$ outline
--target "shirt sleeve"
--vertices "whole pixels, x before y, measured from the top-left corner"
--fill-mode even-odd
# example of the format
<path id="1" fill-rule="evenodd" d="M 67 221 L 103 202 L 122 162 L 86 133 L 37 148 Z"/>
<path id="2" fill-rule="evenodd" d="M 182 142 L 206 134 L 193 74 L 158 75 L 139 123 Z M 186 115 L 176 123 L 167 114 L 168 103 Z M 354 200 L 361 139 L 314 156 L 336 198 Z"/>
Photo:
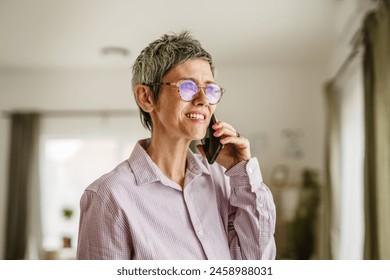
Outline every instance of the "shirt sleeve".
<path id="1" fill-rule="evenodd" d="M 275 259 L 276 255 L 276 247 L 274 238 L 276 214 L 275 207 L 271 191 L 263 182 L 260 170 L 259 164 L 256 158 L 253 158 L 248 161 L 244 161 L 239 163 L 224 173 L 229 177 L 231 190 L 228 223 L 228 236 L 231 255 L 233 259 L 262 259 L 266 260 Z"/>
<path id="2" fill-rule="evenodd" d="M 130 240 L 128 232 L 121 216 L 121 210 L 108 200 L 103 200 L 96 192 L 86 190 L 83 195 L 80 202 L 80 218 L 78 242 L 77 253 L 77 259 L 92 260 L 103 260 L 126 259 L 131 259 L 131 250 L 132 246 Z"/>

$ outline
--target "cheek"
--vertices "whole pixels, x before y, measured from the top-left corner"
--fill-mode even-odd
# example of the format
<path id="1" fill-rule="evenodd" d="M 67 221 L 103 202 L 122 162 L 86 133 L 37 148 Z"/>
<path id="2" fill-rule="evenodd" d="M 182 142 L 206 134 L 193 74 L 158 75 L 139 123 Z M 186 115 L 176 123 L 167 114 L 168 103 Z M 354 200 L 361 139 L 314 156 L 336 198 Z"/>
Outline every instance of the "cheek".
<path id="1" fill-rule="evenodd" d="M 177 122 L 181 120 L 184 116 L 185 108 L 182 104 L 176 102 L 172 102 L 168 103 L 169 102 L 165 102 L 160 104 L 159 105 L 157 109 L 156 107 L 156 111 L 159 112 L 160 116 L 164 118 L 165 120 L 173 122 Z"/>

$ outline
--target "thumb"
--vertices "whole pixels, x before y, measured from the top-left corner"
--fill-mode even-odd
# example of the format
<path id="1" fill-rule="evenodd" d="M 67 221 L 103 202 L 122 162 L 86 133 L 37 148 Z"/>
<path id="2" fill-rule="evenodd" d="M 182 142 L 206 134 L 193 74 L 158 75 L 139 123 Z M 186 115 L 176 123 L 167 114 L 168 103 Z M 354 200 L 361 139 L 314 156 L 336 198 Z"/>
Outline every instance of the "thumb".
<path id="1" fill-rule="evenodd" d="M 203 157 L 205 157 L 205 153 L 203 149 L 203 145 L 200 145 L 200 144 L 196 146 L 198 150 L 202 156 Z"/>

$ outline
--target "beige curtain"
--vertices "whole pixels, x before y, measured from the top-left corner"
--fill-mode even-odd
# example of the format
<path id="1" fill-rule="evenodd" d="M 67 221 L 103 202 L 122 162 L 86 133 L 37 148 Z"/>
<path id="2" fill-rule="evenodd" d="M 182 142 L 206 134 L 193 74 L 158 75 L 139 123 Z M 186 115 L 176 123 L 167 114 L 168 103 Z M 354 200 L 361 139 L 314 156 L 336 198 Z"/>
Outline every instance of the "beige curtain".
<path id="1" fill-rule="evenodd" d="M 366 143 L 365 154 L 365 216 L 365 259 L 390 259 L 390 139 L 390 7 L 390 1 L 382 1 L 379 9 L 366 17 L 363 31 L 365 51 L 364 58 L 365 104 L 365 121 L 366 125 L 365 130 Z"/>
<path id="2" fill-rule="evenodd" d="M 11 132 L 9 160 L 7 212 L 6 217 L 5 259 L 14 260 L 25 259 L 28 252 L 30 228 L 37 226 L 30 222 L 32 214 L 38 215 L 37 211 L 32 211 L 31 198 L 39 196 L 33 189 L 36 185 L 38 178 L 37 170 L 39 161 L 38 160 L 39 119 L 39 115 L 34 113 L 26 114 L 15 113 L 11 115 Z"/>
<path id="3" fill-rule="evenodd" d="M 321 207 L 322 211 L 322 223 L 320 223 L 320 247 L 319 251 L 320 259 L 333 259 L 332 248 L 332 228 L 332 221 L 337 220 L 337 215 L 335 215 L 338 211 L 336 208 L 338 204 L 332 201 L 332 197 L 337 197 L 335 194 L 339 188 L 340 153 L 339 133 L 340 129 L 339 117 L 339 106 L 337 90 L 332 83 L 328 83 L 325 89 L 326 97 L 326 120 L 327 125 L 326 130 L 326 151 L 325 153 L 326 183 L 321 191 L 322 203 Z"/>
<path id="4" fill-rule="evenodd" d="M 362 259 L 364 242 L 364 178 L 363 174 L 364 168 L 364 119 L 362 63 L 361 51 L 357 47 L 332 81 L 326 87 L 327 112 L 326 183 L 322 193 L 324 210 L 322 227 L 322 258 L 329 259 Z"/>

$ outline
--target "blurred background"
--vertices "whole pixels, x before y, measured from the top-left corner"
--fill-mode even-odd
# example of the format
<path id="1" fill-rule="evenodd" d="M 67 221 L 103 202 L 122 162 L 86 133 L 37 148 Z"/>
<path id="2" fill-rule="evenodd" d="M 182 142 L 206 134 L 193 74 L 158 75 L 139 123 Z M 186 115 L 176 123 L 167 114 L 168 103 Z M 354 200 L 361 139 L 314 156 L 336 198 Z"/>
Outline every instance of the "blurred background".
<path id="1" fill-rule="evenodd" d="M 381 80 L 390 80 L 388 43 L 381 48 L 377 46 L 381 33 L 389 33 L 388 1 L 356 0 L 244 0 L 238 1 L 126 0 L 0 0 L 0 259 L 71 259 L 75 257 L 79 212 L 79 200 L 84 189 L 95 179 L 127 158 L 138 139 L 148 137 L 148 131 L 142 127 L 131 87 L 131 64 L 145 46 L 165 33 L 189 30 L 213 56 L 217 70 L 216 81 L 228 90 L 216 111 L 218 118 L 229 122 L 251 141 L 252 154 L 259 159 L 265 183 L 272 189 L 277 209 L 276 239 L 279 259 L 390 259 L 389 226 L 388 218 L 390 193 L 388 181 L 389 129 L 389 87 L 375 85 L 377 75 L 383 75 Z M 369 100 L 364 98 L 371 88 L 382 90 L 382 98 L 373 100 L 383 111 L 378 125 L 371 126 L 367 118 Z M 375 55 L 375 49 L 387 58 L 376 60 L 388 63 L 368 73 L 367 61 Z M 383 155 L 384 164 L 370 164 L 367 153 Z M 376 135 L 379 130 L 386 134 L 367 141 L 366 134 Z M 373 171 L 367 170 L 366 165 L 382 167 Z M 387 148 L 370 150 L 376 145 Z"/>

